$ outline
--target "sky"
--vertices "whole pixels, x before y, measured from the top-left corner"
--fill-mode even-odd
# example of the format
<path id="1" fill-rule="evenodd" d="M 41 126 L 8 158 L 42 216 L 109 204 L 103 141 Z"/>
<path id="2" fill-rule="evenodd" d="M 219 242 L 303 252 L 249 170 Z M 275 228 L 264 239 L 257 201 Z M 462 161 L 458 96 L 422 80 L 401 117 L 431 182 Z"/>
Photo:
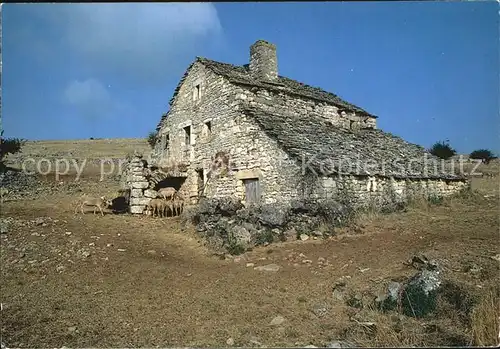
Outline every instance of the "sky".
<path id="1" fill-rule="evenodd" d="M 2 8 L 2 124 L 6 137 L 19 137 L 32 140 L 145 137 L 154 130 L 162 114 L 168 111 L 168 103 L 180 78 L 197 55 L 240 66 L 249 62 L 249 46 L 260 38 L 277 45 L 279 74 L 329 91 L 377 116 L 379 128 L 427 148 L 437 141 L 447 140 L 461 154 L 480 148 L 488 148 L 500 154 L 499 81 L 499 3 L 494 1 L 420 2 L 224 3 L 122 3 L 70 4 L 4 4 Z"/>

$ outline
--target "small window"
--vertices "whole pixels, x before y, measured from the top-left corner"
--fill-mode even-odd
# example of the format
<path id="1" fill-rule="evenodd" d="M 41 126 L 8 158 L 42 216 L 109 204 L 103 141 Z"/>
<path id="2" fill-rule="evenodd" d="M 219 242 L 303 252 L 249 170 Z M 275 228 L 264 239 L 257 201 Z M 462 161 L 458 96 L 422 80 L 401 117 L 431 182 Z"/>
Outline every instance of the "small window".
<path id="1" fill-rule="evenodd" d="M 164 135 L 165 138 L 164 143 L 164 149 L 168 149 L 170 139 L 169 138 L 169 134 Z"/>
<path id="2" fill-rule="evenodd" d="M 194 89 L 193 94 L 194 97 L 193 98 L 195 101 L 200 99 L 201 97 L 201 88 L 200 84 L 197 84 Z"/>
<path id="3" fill-rule="evenodd" d="M 206 123 L 205 121 L 204 128 L 204 133 L 206 138 L 208 138 L 210 137 L 212 132 L 211 121 L 207 121 Z"/>
<path id="4" fill-rule="evenodd" d="M 190 145 L 191 143 L 191 126 L 188 126 L 184 128 L 185 138 L 185 145 Z"/>

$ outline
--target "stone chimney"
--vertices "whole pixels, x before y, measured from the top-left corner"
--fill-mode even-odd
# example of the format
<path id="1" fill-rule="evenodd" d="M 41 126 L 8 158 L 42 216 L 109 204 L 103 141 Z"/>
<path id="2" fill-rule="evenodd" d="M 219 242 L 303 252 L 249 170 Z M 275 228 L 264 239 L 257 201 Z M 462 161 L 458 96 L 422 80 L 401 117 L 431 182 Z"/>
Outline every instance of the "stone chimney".
<path id="1" fill-rule="evenodd" d="M 249 67 L 251 75 L 255 78 L 259 80 L 270 81 L 275 81 L 278 77 L 278 70 L 277 61 L 276 46 L 270 43 L 263 40 L 257 40 L 250 48 L 250 62 Z"/>

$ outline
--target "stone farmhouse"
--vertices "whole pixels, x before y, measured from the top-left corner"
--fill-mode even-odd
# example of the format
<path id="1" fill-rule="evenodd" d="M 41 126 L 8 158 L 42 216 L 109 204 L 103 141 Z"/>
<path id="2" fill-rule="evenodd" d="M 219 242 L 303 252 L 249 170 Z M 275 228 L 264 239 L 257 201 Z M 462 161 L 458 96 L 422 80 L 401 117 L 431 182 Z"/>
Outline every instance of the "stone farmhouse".
<path id="1" fill-rule="evenodd" d="M 245 203 L 273 203 L 305 198 L 320 200 L 348 194 L 359 204 L 385 199 L 389 196 L 402 200 L 419 193 L 426 195 L 445 196 L 469 185 L 465 179 L 441 168 L 439 160 L 419 146 L 377 129 L 377 117 L 361 108 L 343 100 L 336 95 L 279 75 L 276 46 L 260 39 L 250 47 L 250 62 L 242 67 L 198 57 L 188 68 L 178 85 L 170 102 L 170 110 L 161 119 L 157 127 L 157 141 L 153 151 L 146 184 L 137 186 L 142 190 L 170 186 L 176 187 L 184 198 L 196 203 L 200 197 L 215 198 L 229 196 L 239 198 Z M 137 189 L 134 212 L 142 212 L 144 201 Z"/>

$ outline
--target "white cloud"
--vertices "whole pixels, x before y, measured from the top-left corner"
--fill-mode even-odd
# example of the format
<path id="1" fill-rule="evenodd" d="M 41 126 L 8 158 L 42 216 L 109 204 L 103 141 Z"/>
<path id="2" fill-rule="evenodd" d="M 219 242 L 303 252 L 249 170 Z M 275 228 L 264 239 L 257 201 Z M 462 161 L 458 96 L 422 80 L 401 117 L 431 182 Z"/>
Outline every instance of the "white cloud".
<path id="1" fill-rule="evenodd" d="M 103 85 L 97 80 L 92 78 L 84 81 L 73 81 L 68 85 L 64 91 L 64 98 L 65 102 L 72 106 L 79 115 L 89 119 L 93 119 L 105 117 L 111 112 L 115 110 L 118 106 L 113 101 L 109 93 Z"/>
<path id="2" fill-rule="evenodd" d="M 217 12 L 212 3 L 101 3 L 99 4 L 58 4 L 28 5 L 30 12 L 56 33 L 61 33 L 58 43 L 46 42 L 49 46 L 58 44 L 83 58 L 95 74 L 113 72 L 120 74 L 124 77 L 142 80 L 162 79 L 168 71 L 169 65 L 176 64 L 180 57 L 197 55 L 196 44 L 206 43 L 211 38 L 215 44 L 222 31 Z"/>

